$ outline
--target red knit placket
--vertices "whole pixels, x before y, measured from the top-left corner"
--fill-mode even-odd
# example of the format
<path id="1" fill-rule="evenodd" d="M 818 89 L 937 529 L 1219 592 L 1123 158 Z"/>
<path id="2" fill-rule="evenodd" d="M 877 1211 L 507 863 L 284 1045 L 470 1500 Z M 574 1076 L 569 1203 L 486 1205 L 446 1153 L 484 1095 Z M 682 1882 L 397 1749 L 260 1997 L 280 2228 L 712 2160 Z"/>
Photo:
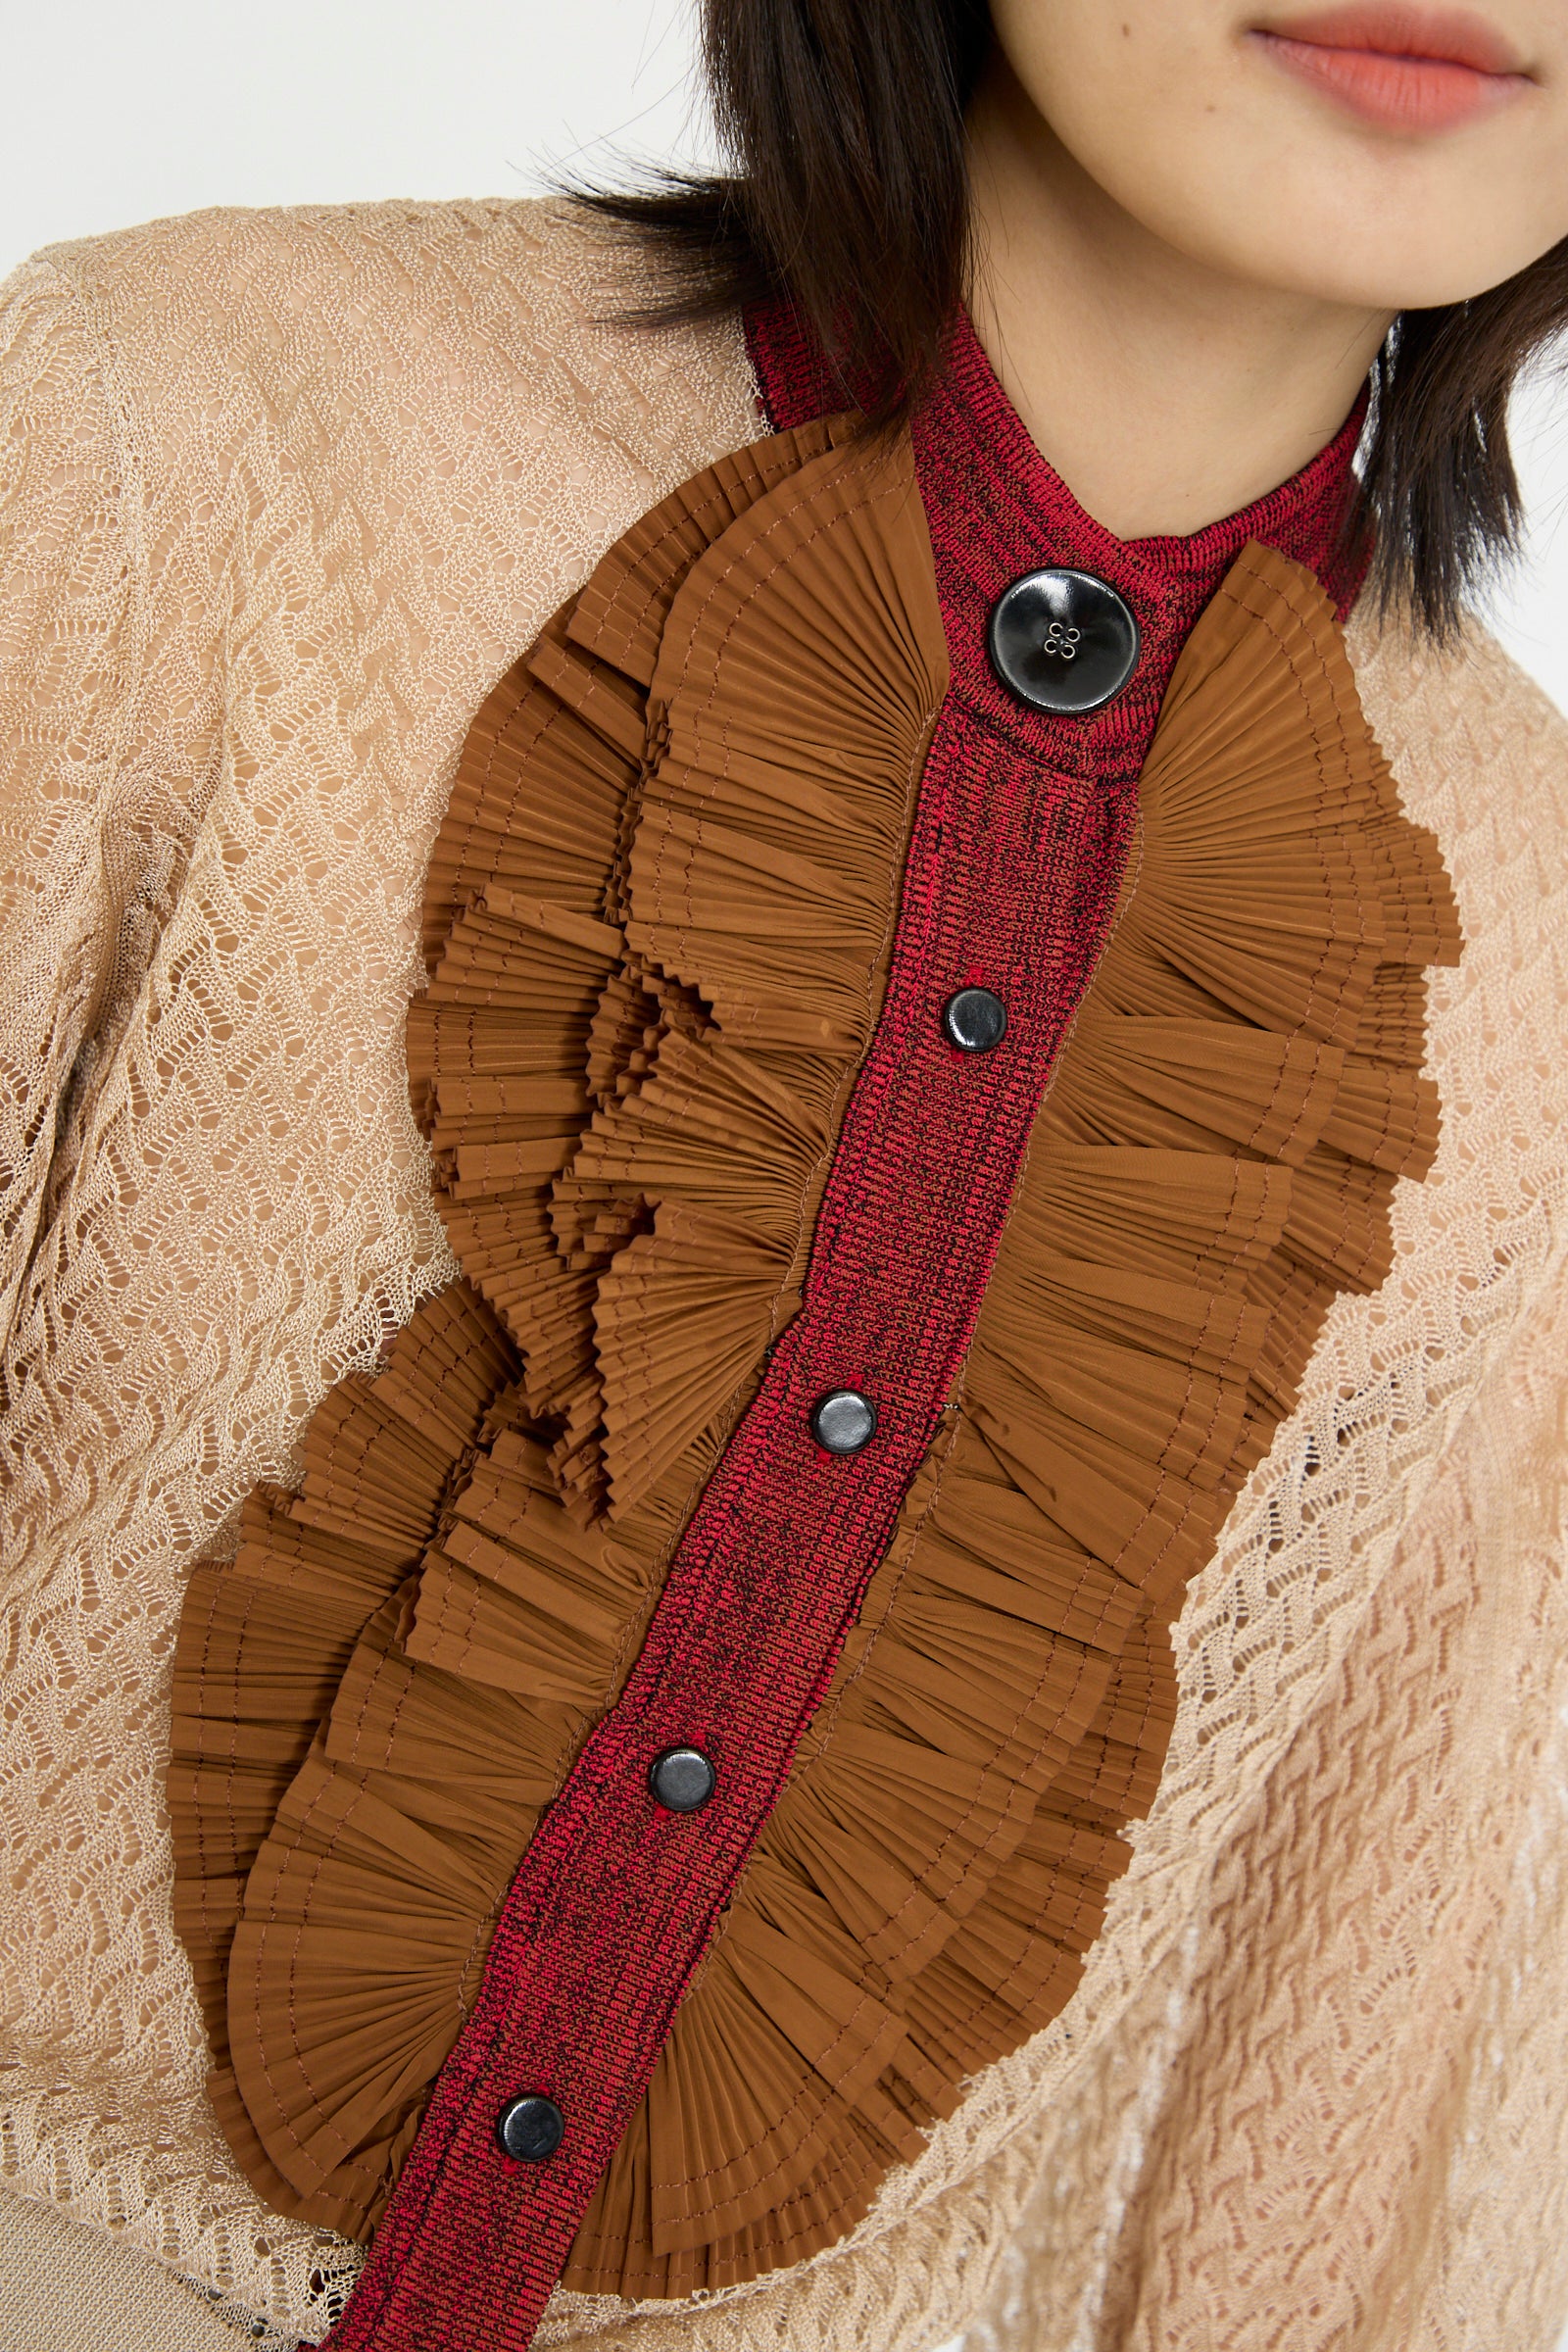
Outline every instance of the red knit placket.
<path id="1" fill-rule="evenodd" d="M 803 1302 L 692 1516 L 624 1692 L 590 1737 L 522 1859 L 496 1929 L 477 2002 L 440 2076 L 348 2312 L 328 2341 L 340 2352 L 524 2352 L 587 2205 L 642 2096 L 675 2012 L 787 1777 L 954 1386 L 971 1336 L 1037 1111 L 1108 933 L 1131 839 L 1138 776 L 1180 645 L 1236 554 L 1254 536 L 1314 567 L 1345 606 L 1355 584 L 1335 554 L 1358 418 L 1293 484 L 1194 539 L 1119 544 L 1086 518 L 1030 445 L 963 321 L 944 380 L 912 429 L 953 674 L 920 787 L 883 1011 L 846 1113 L 817 1221 Z M 1139 668 L 1118 700 L 1090 717 L 1052 719 L 1019 707 L 992 676 L 983 646 L 991 605 L 1017 574 L 1053 563 L 1100 573 L 1130 603 L 1143 632 Z M 821 412 L 821 372 L 786 312 L 751 320 L 753 355 L 773 421 L 782 428 Z M 525 2092 L 548 2094 L 566 2119 L 561 2150 L 538 2166 L 512 2162 L 495 2138 L 500 2110 Z M 1006 1037 L 991 1054 L 957 1054 L 942 1037 L 940 1007 L 962 985 L 991 988 L 1008 1007 Z M 858 1456 L 825 1454 L 808 1428 L 815 1398 L 839 1386 L 863 1390 L 877 1408 L 877 1434 Z M 717 1790 L 701 1812 L 671 1814 L 650 1796 L 648 1767 L 662 1749 L 691 1743 L 713 1762 Z"/>

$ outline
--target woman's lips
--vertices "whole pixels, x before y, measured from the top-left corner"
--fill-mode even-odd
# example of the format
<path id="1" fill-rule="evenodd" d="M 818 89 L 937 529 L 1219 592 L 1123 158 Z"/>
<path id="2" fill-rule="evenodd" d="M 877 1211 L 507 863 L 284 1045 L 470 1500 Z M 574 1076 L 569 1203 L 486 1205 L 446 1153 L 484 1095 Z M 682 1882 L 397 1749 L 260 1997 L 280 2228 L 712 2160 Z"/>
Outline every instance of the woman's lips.
<path id="1" fill-rule="evenodd" d="M 1354 6 L 1297 16 L 1253 30 L 1252 36 L 1284 70 L 1367 122 L 1384 128 L 1416 132 L 1452 128 L 1505 106 L 1532 84 L 1492 25 L 1466 13 L 1400 7 Z"/>

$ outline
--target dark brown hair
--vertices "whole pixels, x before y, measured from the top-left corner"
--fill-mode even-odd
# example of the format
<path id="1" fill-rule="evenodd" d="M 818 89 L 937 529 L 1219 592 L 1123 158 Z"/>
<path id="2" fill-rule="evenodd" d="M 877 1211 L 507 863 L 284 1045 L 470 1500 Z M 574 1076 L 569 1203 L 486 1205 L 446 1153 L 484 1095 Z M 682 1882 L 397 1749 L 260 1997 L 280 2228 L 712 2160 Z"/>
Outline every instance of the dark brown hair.
<path id="1" fill-rule="evenodd" d="M 718 127 L 735 169 L 728 177 L 664 179 L 642 193 L 595 193 L 583 201 L 632 227 L 656 253 L 668 288 L 655 315 L 691 320 L 782 293 L 796 303 L 876 423 L 893 422 L 928 382 L 968 277 L 968 192 L 963 119 L 989 46 L 987 0 L 703 0 L 704 50 Z M 1515 545 L 1522 510 L 1506 433 L 1509 391 L 1523 363 L 1568 321 L 1568 239 L 1512 278 L 1465 303 L 1401 314 L 1375 362 L 1360 513 L 1349 527 L 1375 526 L 1375 577 L 1386 604 L 1405 602 L 1434 634 L 1452 634 L 1463 593 Z"/>

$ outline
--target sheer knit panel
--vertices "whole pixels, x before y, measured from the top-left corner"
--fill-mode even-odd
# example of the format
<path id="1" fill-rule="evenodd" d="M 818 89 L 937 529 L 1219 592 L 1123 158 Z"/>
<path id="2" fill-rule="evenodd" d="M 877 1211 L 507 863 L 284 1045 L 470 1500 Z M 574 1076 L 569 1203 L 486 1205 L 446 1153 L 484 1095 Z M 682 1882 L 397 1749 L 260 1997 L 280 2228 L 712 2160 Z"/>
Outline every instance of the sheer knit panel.
<path id="1" fill-rule="evenodd" d="M 24 467 L 4 514 L 8 677 L 20 710 L 7 784 L 24 919 L 6 932 L 7 1036 L 34 1084 L 19 1122 L 38 1139 L 15 1233 L 25 1266 L 5 1371 L 4 1505 L 8 1591 L 0 1820 L 13 1892 L 0 1923 L 0 2025 L 6 2056 L 0 2176 L 318 2333 L 342 2292 L 331 2241 L 265 2213 L 235 2171 L 206 2107 L 204 2037 L 168 1905 L 167 1668 L 184 1572 L 258 1477 L 286 1471 L 300 1424 L 324 1392 L 453 1273 L 407 1098 L 403 1035 L 427 851 L 472 710 L 603 550 L 669 488 L 760 429 L 737 331 L 657 337 L 598 327 L 609 265 L 605 245 L 555 210 L 514 205 L 391 206 L 342 212 L 203 216 L 55 253 L 16 283 L 8 354 L 17 390 L 5 459 Z M 89 1018 L 96 1044 L 62 1091 Z"/>
<path id="2" fill-rule="evenodd" d="M 225 2314 L 211 2298 L 146 2257 L 78 2227 L 55 2208 L 0 2191 L 0 2343 L 33 2352 L 238 2352 L 238 2314 Z M 276 2344 L 256 2338 L 252 2352 L 277 2352 Z"/>

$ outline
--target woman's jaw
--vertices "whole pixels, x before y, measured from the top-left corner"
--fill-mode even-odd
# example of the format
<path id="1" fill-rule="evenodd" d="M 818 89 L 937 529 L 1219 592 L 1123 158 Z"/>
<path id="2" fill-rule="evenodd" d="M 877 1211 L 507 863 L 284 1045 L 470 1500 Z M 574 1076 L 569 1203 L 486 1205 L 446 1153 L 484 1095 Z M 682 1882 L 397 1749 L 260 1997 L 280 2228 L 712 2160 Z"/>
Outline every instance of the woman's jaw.
<path id="1" fill-rule="evenodd" d="M 991 0 L 996 46 L 970 115 L 976 242 L 975 323 L 1026 422 L 1090 511 L 1121 536 L 1195 529 L 1283 480 L 1332 436 L 1396 313 L 1462 301 L 1510 276 L 1568 236 L 1568 9 L 1561 0 L 1485 0 L 1461 11 L 1396 5 L 1321 7 L 1290 0 Z"/>
<path id="2" fill-rule="evenodd" d="M 1122 210 L 1177 252 L 1258 285 L 1392 312 L 1463 300 L 1512 274 L 1568 233 L 1568 7 L 1560 0 L 1480 0 L 1461 8 L 1415 5 L 1409 0 L 991 0 L 997 52 L 1036 114 L 1042 139 L 1055 139 Z"/>

